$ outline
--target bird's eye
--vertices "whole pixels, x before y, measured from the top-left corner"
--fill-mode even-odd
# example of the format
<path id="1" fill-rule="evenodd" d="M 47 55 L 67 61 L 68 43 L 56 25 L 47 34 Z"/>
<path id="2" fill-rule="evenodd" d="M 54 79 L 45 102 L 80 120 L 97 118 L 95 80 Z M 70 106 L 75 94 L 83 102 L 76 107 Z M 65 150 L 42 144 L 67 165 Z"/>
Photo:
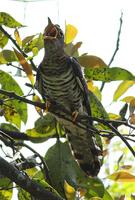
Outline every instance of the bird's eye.
<path id="1" fill-rule="evenodd" d="M 62 31 L 60 29 L 59 34 L 59 36 L 62 37 L 64 37 L 64 35 Z"/>

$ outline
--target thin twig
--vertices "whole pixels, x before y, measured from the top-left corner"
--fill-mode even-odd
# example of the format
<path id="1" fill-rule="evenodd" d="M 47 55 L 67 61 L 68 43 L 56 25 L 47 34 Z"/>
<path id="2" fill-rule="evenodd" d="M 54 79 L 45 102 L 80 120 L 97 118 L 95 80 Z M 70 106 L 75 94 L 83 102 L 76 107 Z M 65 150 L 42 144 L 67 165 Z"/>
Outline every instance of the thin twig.
<path id="1" fill-rule="evenodd" d="M 117 37 L 116 46 L 115 50 L 108 64 L 108 67 L 111 65 L 114 60 L 115 57 L 119 49 L 120 39 L 121 32 L 122 28 L 123 20 L 123 12 L 121 12 L 120 23 L 120 24 Z M 105 82 L 102 82 L 102 84 L 100 90 L 101 91 L 102 91 L 105 85 Z"/>
<path id="2" fill-rule="evenodd" d="M 103 124 L 109 127 L 116 135 L 120 137 L 120 138 L 126 145 L 132 153 L 135 158 L 135 151 L 134 150 L 128 142 L 124 137 L 124 136 L 120 134 L 118 130 L 113 126 L 112 125 L 112 124 L 103 119 L 101 119 L 93 117 L 93 121 L 94 120 Z M 88 117 L 89 119 L 89 116 Z"/>
<path id="3" fill-rule="evenodd" d="M 23 69 L 19 67 L 12 64 L 13 63 L 8 63 L 5 65 L 10 66 L 11 66 L 22 71 L 25 71 Z"/>
<path id="4" fill-rule="evenodd" d="M 135 142 L 135 140 L 131 138 L 127 137 L 124 137 L 124 138 L 133 142 Z"/>

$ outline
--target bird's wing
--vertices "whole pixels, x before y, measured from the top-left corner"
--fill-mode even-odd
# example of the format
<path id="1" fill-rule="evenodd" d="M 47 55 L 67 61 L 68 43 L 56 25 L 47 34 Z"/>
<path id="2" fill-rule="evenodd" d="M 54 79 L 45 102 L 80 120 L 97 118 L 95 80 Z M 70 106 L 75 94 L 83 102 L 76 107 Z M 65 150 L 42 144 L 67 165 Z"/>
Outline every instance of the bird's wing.
<path id="1" fill-rule="evenodd" d="M 86 108 L 86 110 L 89 116 L 91 116 L 91 110 L 89 100 L 88 94 L 88 90 L 86 82 L 83 76 L 82 71 L 80 65 L 77 60 L 77 59 L 73 57 L 69 57 L 68 60 L 68 61 L 71 65 L 75 74 L 76 77 L 81 88 L 83 92 L 84 100 L 84 105 Z"/>
<path id="2" fill-rule="evenodd" d="M 41 73 L 42 61 L 38 67 L 37 73 L 36 76 L 35 88 L 39 91 L 40 95 L 41 93 L 44 100 L 45 100 L 46 97 L 43 89 L 42 77 L 41 76 L 42 74 Z"/>

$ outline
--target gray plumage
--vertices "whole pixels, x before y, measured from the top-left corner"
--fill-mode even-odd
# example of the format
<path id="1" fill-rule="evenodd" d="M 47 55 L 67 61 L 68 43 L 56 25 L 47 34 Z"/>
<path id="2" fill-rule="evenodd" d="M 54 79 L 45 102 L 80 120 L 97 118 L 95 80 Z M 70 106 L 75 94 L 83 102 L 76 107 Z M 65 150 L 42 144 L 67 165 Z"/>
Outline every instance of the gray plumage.
<path id="1" fill-rule="evenodd" d="M 49 18 L 49 23 L 44 32 L 45 55 L 41 63 L 38 68 L 37 79 L 36 85 L 38 90 L 44 99 L 50 101 L 54 101 L 64 106 L 68 110 L 73 113 L 74 112 L 85 112 L 89 115 L 91 115 L 90 105 L 89 104 L 87 86 L 83 77 L 79 63 L 75 59 L 70 57 L 65 54 L 64 49 L 64 37 L 63 33 L 58 25 L 53 25 Z M 99 171 L 100 167 L 99 154 L 101 154 L 101 150 L 97 147 L 96 140 L 91 133 L 86 130 L 80 128 L 75 125 L 75 123 L 70 122 L 63 119 L 58 119 L 65 128 L 66 133 L 68 137 L 71 147 L 74 153 L 74 155 L 78 162 L 81 168 L 89 175 L 95 176 Z M 92 127 L 92 122 L 90 124 Z"/>

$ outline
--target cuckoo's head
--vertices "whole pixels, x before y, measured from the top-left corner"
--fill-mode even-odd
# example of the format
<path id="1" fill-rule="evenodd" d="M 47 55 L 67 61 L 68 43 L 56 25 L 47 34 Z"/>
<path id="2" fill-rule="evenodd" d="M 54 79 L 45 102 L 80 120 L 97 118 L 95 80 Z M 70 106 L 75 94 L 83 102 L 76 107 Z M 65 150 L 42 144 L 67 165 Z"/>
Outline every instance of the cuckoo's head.
<path id="1" fill-rule="evenodd" d="M 45 49 L 49 49 L 49 48 L 53 50 L 54 48 L 54 50 L 58 50 L 62 48 L 63 50 L 64 44 L 64 34 L 59 25 L 56 25 L 51 22 L 50 18 L 48 18 L 48 24 L 45 29 L 43 35 L 45 47 Z"/>

